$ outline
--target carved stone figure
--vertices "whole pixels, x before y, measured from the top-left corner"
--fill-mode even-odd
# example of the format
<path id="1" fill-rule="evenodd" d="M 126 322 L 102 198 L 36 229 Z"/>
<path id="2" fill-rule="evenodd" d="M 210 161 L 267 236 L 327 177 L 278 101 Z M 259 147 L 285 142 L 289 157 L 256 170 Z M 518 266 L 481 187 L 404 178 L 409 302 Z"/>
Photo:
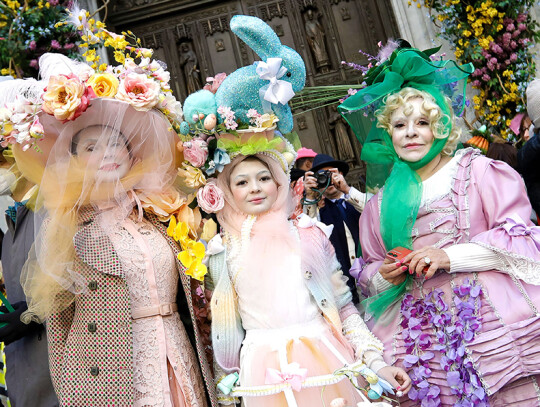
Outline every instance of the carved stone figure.
<path id="1" fill-rule="evenodd" d="M 325 38 L 325 32 L 323 27 L 314 13 L 313 9 L 308 9 L 306 15 L 307 18 L 305 23 L 305 27 L 308 43 L 314 57 L 316 67 L 319 72 L 324 73 L 329 71 L 330 62 L 326 47 Z"/>
<path id="2" fill-rule="evenodd" d="M 189 46 L 186 42 L 180 44 L 179 50 L 180 56 L 179 62 L 182 69 L 185 81 L 188 95 L 202 88 L 200 76 L 200 72 L 198 68 L 198 61 L 197 57 L 195 53 Z"/>
<path id="3" fill-rule="evenodd" d="M 338 154 L 340 160 L 347 161 L 355 160 L 355 155 L 350 139 L 347 125 L 345 121 L 341 115 L 337 110 L 337 106 L 333 105 L 331 109 L 329 120 L 330 127 L 332 131 L 336 142 L 336 146 Z"/>

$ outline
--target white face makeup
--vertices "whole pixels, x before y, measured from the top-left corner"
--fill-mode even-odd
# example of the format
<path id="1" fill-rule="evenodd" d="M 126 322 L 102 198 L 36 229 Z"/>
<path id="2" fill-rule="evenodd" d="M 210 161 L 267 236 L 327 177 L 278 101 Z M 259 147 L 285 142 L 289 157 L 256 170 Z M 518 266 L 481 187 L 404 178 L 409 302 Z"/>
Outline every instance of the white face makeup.
<path id="1" fill-rule="evenodd" d="M 86 166 L 90 170 L 95 171 L 97 180 L 101 182 L 110 182 L 118 180 L 127 174 L 131 166 L 131 160 L 126 141 L 123 136 L 113 129 L 103 126 L 92 126 L 80 131 L 74 141 L 76 145 L 75 150 L 76 155 Z"/>
<path id="2" fill-rule="evenodd" d="M 235 167 L 230 176 L 230 187 L 236 204 L 241 211 L 249 215 L 258 215 L 267 212 L 272 206 L 277 199 L 278 191 L 278 186 L 268 168 L 259 160 L 248 159 L 243 161 Z"/>
<path id="3" fill-rule="evenodd" d="M 409 99 L 406 105 L 399 108 L 392 113 L 390 122 L 392 127 L 392 142 L 395 150 L 399 157 L 404 160 L 410 162 L 416 162 L 423 158 L 429 151 L 434 141 L 434 136 L 430 126 L 430 120 L 422 106 L 424 100 L 420 98 Z M 405 114 L 405 111 L 410 114 Z"/>

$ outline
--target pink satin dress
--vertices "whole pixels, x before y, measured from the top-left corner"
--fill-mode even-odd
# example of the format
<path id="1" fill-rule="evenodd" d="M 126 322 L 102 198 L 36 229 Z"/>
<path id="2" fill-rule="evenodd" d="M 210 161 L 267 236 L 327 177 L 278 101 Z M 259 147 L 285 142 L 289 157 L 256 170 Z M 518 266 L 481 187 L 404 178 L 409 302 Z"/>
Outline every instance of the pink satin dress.
<path id="1" fill-rule="evenodd" d="M 413 249 L 419 249 L 429 245 L 442 248 L 461 243 L 476 243 L 497 253 L 501 262 L 500 270 L 451 273 L 440 269 L 431 279 L 415 278 L 406 303 L 400 301 L 388 309 L 378 321 L 370 320 L 368 324 L 385 345 L 385 361 L 402 367 L 406 358 L 418 351 L 407 346 L 407 335 L 415 329 L 420 333 L 421 354 L 433 353 L 433 357 L 425 362 L 430 371 L 419 372 L 428 375 L 425 392 L 413 401 L 407 396 L 400 401 L 402 406 L 419 406 L 422 398 L 432 398 L 433 405 L 454 406 L 470 401 L 472 390 L 476 389 L 488 404 L 473 405 L 540 407 L 540 230 L 529 221 L 531 208 L 520 176 L 504 163 L 487 159 L 470 150 L 464 150 L 454 160 L 455 168 L 447 184 L 445 180 L 432 180 L 446 185 L 446 191 L 433 199 L 423 202 L 413 228 Z M 378 294 L 371 279 L 377 274 L 386 252 L 380 233 L 380 208 L 381 198 L 380 193 L 369 201 L 360 221 L 360 239 L 366 264 L 359 277 L 359 283 L 364 297 Z M 479 286 L 482 293 L 473 301 L 470 315 L 480 319 L 480 326 L 467 327 L 460 339 L 461 346 L 456 357 L 450 346 L 442 346 L 458 327 L 466 322 L 459 312 L 463 300 L 469 297 L 466 287 L 471 284 Z M 425 315 L 425 305 L 434 291 L 442 294 L 440 303 L 422 323 L 413 328 L 421 314 Z M 438 318 L 445 306 L 452 317 L 442 324 Z M 471 372 L 471 377 L 457 372 Z M 417 319 L 411 320 L 411 312 Z M 449 363 L 449 359 L 455 359 L 455 363 Z"/>

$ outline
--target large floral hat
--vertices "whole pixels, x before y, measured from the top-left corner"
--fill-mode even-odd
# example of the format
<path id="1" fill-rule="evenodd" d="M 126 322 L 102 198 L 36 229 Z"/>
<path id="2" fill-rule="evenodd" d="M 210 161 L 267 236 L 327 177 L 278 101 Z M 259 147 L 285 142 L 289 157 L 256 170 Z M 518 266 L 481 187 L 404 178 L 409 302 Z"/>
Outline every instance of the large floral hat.
<path id="1" fill-rule="evenodd" d="M 25 152 L 32 146 L 39 150 L 39 143 L 48 135 L 41 118 L 47 115 L 53 116 L 60 124 L 74 121 L 82 115 L 95 100 L 106 99 L 111 100 L 115 103 L 125 103 L 138 112 L 147 112 L 153 109 L 161 112 L 168 120 L 172 128 L 178 129 L 183 116 L 181 103 L 175 98 L 169 85 L 170 76 L 165 63 L 152 58 L 152 50 L 140 47 L 140 41 L 130 32 L 119 35 L 107 30 L 104 24 L 91 18 L 87 11 L 75 8 L 66 21 L 57 24 L 72 24 L 83 33 L 82 38 L 86 43 L 81 44 L 81 49 L 88 48 L 83 54 L 87 63 L 75 61 L 60 54 L 49 53 L 42 56 L 39 61 L 40 74 L 41 80 L 18 80 L 2 82 L 2 96 L 0 100 L 0 143 L 4 146 L 11 144 L 19 145 Z M 119 65 L 99 64 L 100 57 L 95 53 L 98 44 L 114 50 L 114 57 Z"/>
<path id="2" fill-rule="evenodd" d="M 208 79 L 209 83 L 203 89 L 188 96 L 184 103 L 185 122 L 180 123 L 179 130 L 181 140 L 179 147 L 185 159 L 181 171 L 189 186 L 197 191 L 198 204 L 204 211 L 212 213 L 221 210 L 224 204 L 223 195 L 213 180 L 235 157 L 264 154 L 278 162 L 281 169 L 289 176 L 292 165 L 296 158 L 296 149 L 300 147 L 297 135 L 292 131 L 292 117 L 287 102 L 297 90 L 303 89 L 305 78 L 305 66 L 300 56 L 293 50 L 281 45 L 273 30 L 262 21 L 254 17 L 236 16 L 230 21 L 236 35 L 257 47 L 257 53 L 263 60 L 249 66 L 240 68 L 228 76 L 224 72 Z M 279 97 L 284 91 L 289 96 L 285 98 Z M 256 38 L 261 38 L 261 44 L 257 43 Z"/>

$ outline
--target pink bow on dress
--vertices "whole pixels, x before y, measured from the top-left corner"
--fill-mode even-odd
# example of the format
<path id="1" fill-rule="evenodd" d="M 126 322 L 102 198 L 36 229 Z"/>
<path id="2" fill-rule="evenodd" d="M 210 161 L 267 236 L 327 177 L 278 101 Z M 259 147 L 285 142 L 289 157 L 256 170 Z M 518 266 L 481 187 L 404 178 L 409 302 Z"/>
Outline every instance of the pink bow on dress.
<path id="1" fill-rule="evenodd" d="M 538 249 L 540 250 L 540 227 L 534 226 L 527 226 L 521 217 L 516 214 L 514 214 L 507 218 L 506 219 L 506 223 L 502 226 L 505 231 L 511 236 L 530 236 L 533 241 Z"/>
<path id="2" fill-rule="evenodd" d="M 300 364 L 296 363 L 289 364 L 281 371 L 271 368 L 267 368 L 266 375 L 266 379 L 265 384 L 274 384 L 289 383 L 294 391 L 300 391 L 302 386 L 302 382 L 306 379 L 307 375 L 307 368 L 300 368 Z"/>

